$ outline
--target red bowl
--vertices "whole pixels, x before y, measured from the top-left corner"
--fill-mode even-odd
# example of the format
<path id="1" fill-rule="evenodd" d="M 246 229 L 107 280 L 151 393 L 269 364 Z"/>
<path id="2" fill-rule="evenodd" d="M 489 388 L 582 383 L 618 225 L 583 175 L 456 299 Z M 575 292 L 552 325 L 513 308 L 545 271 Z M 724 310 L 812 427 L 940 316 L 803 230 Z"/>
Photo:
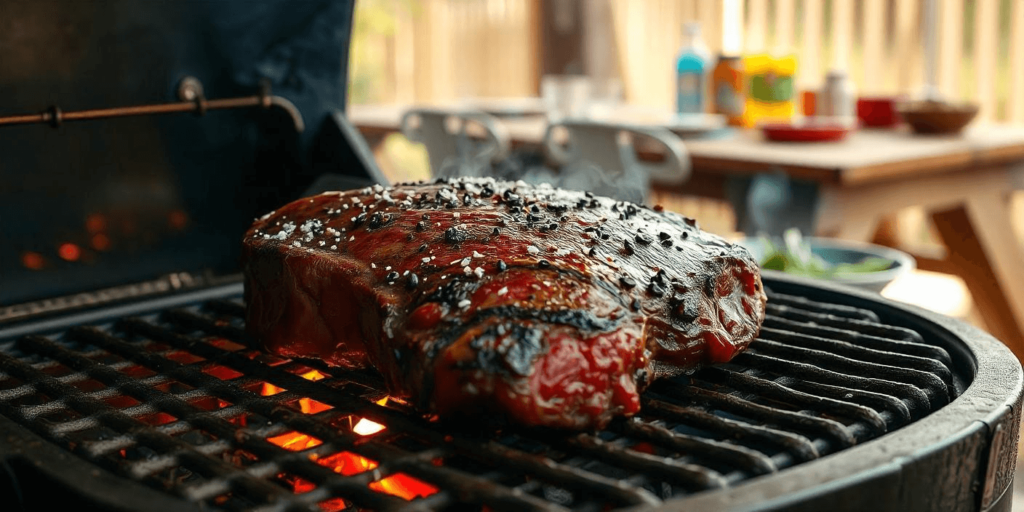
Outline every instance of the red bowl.
<path id="1" fill-rule="evenodd" d="M 766 140 L 781 142 L 815 142 L 838 141 L 843 140 L 849 131 L 848 127 L 836 124 L 806 125 L 798 125 L 786 123 L 773 123 L 760 126 Z"/>
<path id="2" fill-rule="evenodd" d="M 900 118 L 897 108 L 897 104 L 900 98 L 892 97 L 866 97 L 857 99 L 857 116 L 865 127 L 889 127 L 894 126 L 900 122 Z"/>

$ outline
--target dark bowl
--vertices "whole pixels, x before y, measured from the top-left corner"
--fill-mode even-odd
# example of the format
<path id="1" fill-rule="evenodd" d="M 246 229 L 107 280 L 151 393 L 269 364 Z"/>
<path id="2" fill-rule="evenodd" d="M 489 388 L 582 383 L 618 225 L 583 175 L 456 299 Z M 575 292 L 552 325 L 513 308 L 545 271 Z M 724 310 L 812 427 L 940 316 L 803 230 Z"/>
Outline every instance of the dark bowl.
<path id="1" fill-rule="evenodd" d="M 949 134 L 958 133 L 971 122 L 978 112 L 979 108 L 977 104 L 958 104 L 928 101 L 905 104 L 898 107 L 898 111 L 901 117 L 910 125 L 914 132 L 921 134 Z"/>

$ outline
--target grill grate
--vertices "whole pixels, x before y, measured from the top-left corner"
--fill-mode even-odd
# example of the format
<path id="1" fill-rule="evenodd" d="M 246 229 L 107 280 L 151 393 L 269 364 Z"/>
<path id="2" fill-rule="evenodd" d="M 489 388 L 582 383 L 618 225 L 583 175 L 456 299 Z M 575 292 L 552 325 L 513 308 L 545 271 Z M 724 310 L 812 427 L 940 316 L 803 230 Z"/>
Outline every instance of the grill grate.
<path id="1" fill-rule="evenodd" d="M 0 345 L 0 413 L 47 439 L 112 472 L 190 501 L 228 510 L 306 510 L 391 509 L 405 504 L 431 510 L 466 503 L 513 510 L 599 510 L 645 504 L 732 485 L 818 458 L 890 432 L 945 405 L 965 387 L 951 371 L 950 355 L 909 329 L 883 324 L 874 312 L 772 293 L 761 338 L 730 364 L 704 369 L 693 376 L 657 381 L 645 395 L 638 419 L 617 421 L 603 432 L 575 434 L 459 426 L 420 416 L 398 399 L 387 399 L 376 373 L 330 368 L 317 361 L 289 360 L 251 350 L 243 332 L 244 309 L 235 287 L 220 299 L 118 319 L 100 326 L 77 326 L 49 336 L 31 335 Z"/>

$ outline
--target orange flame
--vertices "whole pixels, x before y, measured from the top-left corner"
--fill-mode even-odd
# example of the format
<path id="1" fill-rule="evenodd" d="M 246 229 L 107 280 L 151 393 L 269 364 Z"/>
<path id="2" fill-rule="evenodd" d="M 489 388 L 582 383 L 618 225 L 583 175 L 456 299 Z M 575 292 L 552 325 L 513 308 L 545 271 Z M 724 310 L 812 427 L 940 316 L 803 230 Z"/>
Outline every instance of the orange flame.
<path id="1" fill-rule="evenodd" d="M 263 396 L 270 396 L 287 391 L 283 388 L 279 387 L 267 382 L 264 382 L 262 387 L 261 394 Z"/>
<path id="2" fill-rule="evenodd" d="M 327 377 L 326 375 L 322 373 L 315 369 L 312 370 L 301 375 L 301 377 L 311 381 L 318 381 L 323 379 Z"/>
<path id="3" fill-rule="evenodd" d="M 294 431 L 291 431 L 284 434 L 266 439 L 271 443 L 291 451 L 300 451 L 320 445 L 322 441 L 314 437 Z"/>
<path id="4" fill-rule="evenodd" d="M 352 431 L 362 436 L 368 436 L 379 432 L 385 429 L 385 426 L 365 418 L 361 418 L 355 425 Z M 386 396 L 380 400 L 375 402 L 379 405 L 386 405 L 388 401 L 389 397 Z"/>
<path id="5" fill-rule="evenodd" d="M 395 474 L 369 484 L 370 488 L 375 491 L 396 496 L 408 500 L 429 496 L 438 492 L 438 488 L 404 473 L 395 473 Z M 315 456 L 311 456 L 312 460 L 325 467 L 330 467 L 337 473 L 347 476 L 351 476 L 374 469 L 378 466 L 377 462 L 354 453 L 345 451 L 317 460 Z"/>
<path id="6" fill-rule="evenodd" d="M 438 492 L 437 487 L 404 473 L 396 473 L 384 478 L 370 483 L 369 487 L 375 491 L 396 496 L 408 500 L 429 496 Z M 351 452 L 345 451 L 321 459 L 313 453 L 309 458 L 317 463 L 345 476 L 350 476 L 377 468 L 378 462 Z M 314 437 L 294 431 L 271 438 L 267 438 L 269 442 L 291 451 L 300 451 L 320 445 L 322 441 Z M 365 418 L 359 418 L 352 431 L 362 436 L 368 436 L 384 430 L 385 426 Z M 304 414 L 315 414 L 333 407 L 310 398 L 300 398 L 299 405 Z M 315 484 L 301 478 L 294 477 L 288 478 L 295 493 L 305 493 L 315 488 Z M 262 396 L 270 396 L 286 390 L 265 382 L 261 391 Z M 332 499 L 321 504 L 325 510 L 343 510 L 343 500 Z M 328 377 L 315 369 L 300 375 L 308 380 L 315 381 Z M 385 397 L 375 402 L 379 405 L 386 405 L 390 397 Z"/>

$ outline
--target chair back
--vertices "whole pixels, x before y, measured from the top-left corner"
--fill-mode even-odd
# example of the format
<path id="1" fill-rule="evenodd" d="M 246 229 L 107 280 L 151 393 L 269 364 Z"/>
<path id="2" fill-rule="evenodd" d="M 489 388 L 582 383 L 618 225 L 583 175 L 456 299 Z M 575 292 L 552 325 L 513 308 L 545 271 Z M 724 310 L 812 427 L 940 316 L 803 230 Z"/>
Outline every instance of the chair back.
<path id="1" fill-rule="evenodd" d="M 605 122 L 600 121 L 571 119 L 556 121 L 549 124 L 544 139 L 544 148 L 549 158 L 561 166 L 558 185 L 565 188 L 590 191 L 597 194 L 640 203 L 646 202 L 652 178 L 663 183 L 681 184 L 688 179 L 691 167 L 689 158 L 681 139 L 667 129 Z M 642 138 L 653 142 L 659 152 L 665 155 L 665 161 L 658 163 L 643 162 L 639 159 L 634 144 L 635 138 Z M 563 130 L 568 136 L 567 144 L 563 145 L 557 133 Z"/>
<path id="2" fill-rule="evenodd" d="M 484 176 L 490 172 L 490 166 L 506 157 L 509 150 L 509 137 L 503 125 L 494 117 L 482 112 L 462 109 L 417 108 L 405 112 L 401 122 L 401 132 L 411 141 L 422 143 L 426 147 L 432 175 L 436 177 L 450 176 Z"/>

